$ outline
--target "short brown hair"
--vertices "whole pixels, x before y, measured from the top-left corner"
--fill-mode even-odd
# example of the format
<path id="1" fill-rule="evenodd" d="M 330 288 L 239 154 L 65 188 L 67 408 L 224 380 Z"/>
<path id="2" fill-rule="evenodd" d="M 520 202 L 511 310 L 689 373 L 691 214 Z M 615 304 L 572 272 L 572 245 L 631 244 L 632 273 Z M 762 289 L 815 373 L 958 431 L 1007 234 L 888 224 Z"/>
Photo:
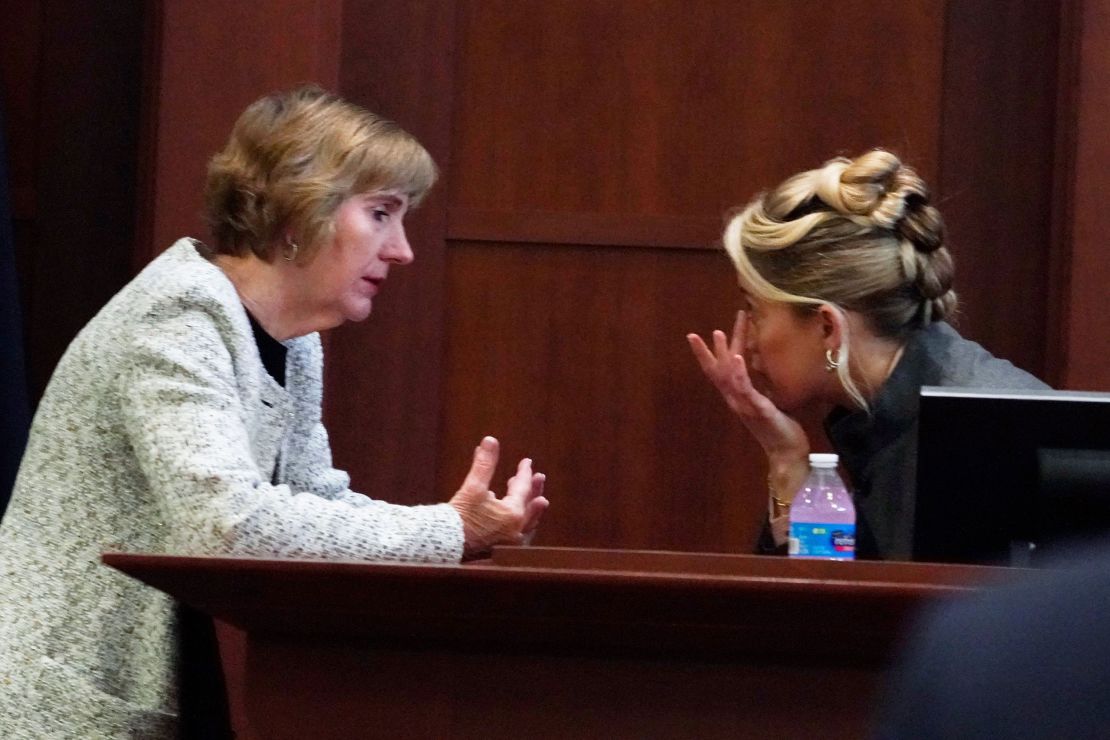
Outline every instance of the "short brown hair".
<path id="1" fill-rule="evenodd" d="M 268 261 L 273 259 L 284 232 L 292 235 L 299 245 L 298 258 L 310 258 L 322 240 L 331 235 L 334 215 L 341 203 L 351 195 L 374 190 L 395 190 L 407 194 L 412 205 L 416 206 L 437 179 L 437 170 L 429 153 L 409 134 L 394 123 L 311 84 L 261 98 L 248 106 L 236 121 L 226 146 L 209 161 L 205 192 L 205 210 L 217 253 L 244 255 L 251 252 Z"/>

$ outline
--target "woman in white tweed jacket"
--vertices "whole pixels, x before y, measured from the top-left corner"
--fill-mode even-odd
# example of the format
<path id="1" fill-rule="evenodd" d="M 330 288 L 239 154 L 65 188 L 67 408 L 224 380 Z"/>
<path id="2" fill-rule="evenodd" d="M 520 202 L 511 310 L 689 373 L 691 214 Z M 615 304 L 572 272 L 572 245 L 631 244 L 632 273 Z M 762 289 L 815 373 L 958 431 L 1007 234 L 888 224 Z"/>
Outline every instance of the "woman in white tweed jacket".
<path id="1" fill-rule="evenodd" d="M 349 491 L 347 475 L 334 469 L 321 417 L 321 346 L 317 331 L 366 316 L 391 267 L 413 260 L 401 219 L 435 181 L 435 168 L 425 149 L 393 124 L 314 87 L 258 100 L 240 116 L 227 147 L 210 163 L 206 198 L 216 246 L 183 238 L 148 266 L 87 325 L 62 357 L 38 410 L 9 509 L 0 528 L 0 737 L 168 737 L 178 731 L 177 630 L 171 599 L 99 564 L 100 551 L 111 549 L 157 552 L 353 558 L 453 563 L 503 542 L 517 542 L 537 525 L 547 502 L 542 496 L 543 478 L 523 459 L 500 500 L 488 488 L 497 459 L 497 440 L 483 439 L 465 483 L 448 504 L 414 507 L 389 505 Z"/>

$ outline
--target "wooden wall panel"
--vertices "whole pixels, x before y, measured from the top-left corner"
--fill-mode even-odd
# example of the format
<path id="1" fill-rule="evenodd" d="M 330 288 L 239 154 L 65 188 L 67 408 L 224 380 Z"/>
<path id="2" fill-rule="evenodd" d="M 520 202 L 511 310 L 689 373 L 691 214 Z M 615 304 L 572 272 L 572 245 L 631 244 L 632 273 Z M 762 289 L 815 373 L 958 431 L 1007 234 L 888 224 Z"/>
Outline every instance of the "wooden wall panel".
<path id="1" fill-rule="evenodd" d="M 537 468 L 548 474 L 552 511 L 536 541 L 556 545 L 633 547 L 682 550 L 749 551 L 765 504 L 762 481 L 765 471 L 753 442 L 729 415 L 689 352 L 684 334 L 730 325 L 736 301 L 734 273 L 723 252 L 460 243 L 450 249 L 447 298 L 450 316 L 444 380 L 445 427 L 440 462 L 444 486 L 462 479 L 472 446 L 483 433 L 498 436 L 503 442 L 503 461 L 495 490 L 501 491 L 516 459 L 533 455 Z"/>
<path id="2" fill-rule="evenodd" d="M 931 175 L 937 158 L 943 15 L 932 0 L 879 4 L 857 0 L 832 4 L 795 0 L 772 3 L 709 0 L 700 2 L 577 0 L 553 3 L 520 3 L 509 0 L 460 2 L 456 132 L 450 187 L 452 218 L 469 222 L 466 210 L 562 214 L 573 224 L 579 213 L 677 217 L 702 216 L 719 223 L 721 213 L 801 168 L 816 166 L 831 156 L 883 145 L 900 151 Z"/>
<path id="3" fill-rule="evenodd" d="M 435 467 L 439 433 L 441 356 L 443 349 L 445 186 L 441 181 L 418 210 L 407 217 L 408 235 L 416 256 L 414 264 L 393 271 L 367 322 L 346 325 L 331 332 L 327 358 L 326 417 L 337 465 L 351 473 L 354 490 L 399 503 L 443 502 L 462 481 L 436 486 Z M 352 100 L 395 120 L 426 146 L 445 172 L 450 155 L 450 144 L 453 67 L 451 61 L 454 15 L 453 3 L 442 0 L 348 2 L 345 7 L 340 91 Z"/>
<path id="4" fill-rule="evenodd" d="M 41 0 L 29 0 L 15 5 L 7 12 L 4 23 L 0 25 L 0 94 L 2 98 L 4 131 L 0 135 L 5 137 L 7 186 L 11 202 L 12 231 L 16 252 L 15 256 L 22 311 L 26 315 L 31 300 L 27 278 L 31 273 L 34 255 L 34 221 L 37 208 L 35 190 L 39 108 L 41 94 L 38 72 L 41 40 Z M 25 335 L 28 327 L 25 320 L 23 328 Z"/>
<path id="5" fill-rule="evenodd" d="M 727 324 L 735 299 L 728 268 L 707 278 L 722 212 L 801 167 L 880 144 L 899 150 L 936 186 L 950 221 L 965 302 L 964 330 L 1034 371 L 1045 363 L 1048 183 L 1054 137 L 1055 57 L 1061 44 L 1056 2 L 934 2 L 821 4 L 797 0 L 775 3 L 566 0 L 558 3 L 289 0 L 266 4 L 163 0 L 143 5 L 157 34 L 147 59 L 149 144 L 137 264 L 183 233 L 198 233 L 203 162 L 220 145 L 240 107 L 261 93 L 313 78 L 397 119 L 426 142 L 445 169 L 444 181 L 411 223 L 418 263 L 394 276 L 368 324 L 342 329 L 330 349 L 328 412 L 338 459 L 365 491 L 409 501 L 438 500 L 451 492 L 477 435 L 490 431 L 462 391 L 477 363 L 465 353 L 508 346 L 543 329 L 511 312 L 514 323 L 469 349 L 477 309 L 463 288 L 471 284 L 510 285 L 522 274 L 537 282 L 564 250 L 586 261 L 642 260 L 656 267 L 628 268 L 648 283 L 665 264 L 703 301 L 683 310 L 700 319 L 647 336 L 682 348 L 662 365 L 675 371 L 686 363 L 682 332 Z M 1068 250 L 1063 367 L 1069 385 L 1108 387 L 1099 354 L 1108 334 L 1097 307 L 1105 280 L 1098 201 L 1101 162 L 1100 31 L 1107 13 L 1106 0 L 1089 0 L 1083 6 L 1076 143 L 1075 256 Z M 91 84 L 56 95 L 34 114 L 50 121 L 40 136 L 69 136 L 64 145 L 35 144 L 56 168 L 80 166 L 76 152 L 99 152 L 96 212 L 115 238 L 129 239 L 127 185 L 105 187 L 103 173 L 126 174 L 133 151 L 104 145 L 106 132 L 127 133 L 126 102 L 137 79 L 117 64 L 135 44 L 93 49 L 59 36 L 44 74 L 104 80 L 111 64 L 118 83 L 110 95 Z M 57 354 L 88 315 L 74 305 L 102 301 L 126 278 L 127 267 L 104 249 L 67 263 L 69 277 L 21 268 L 24 282 L 58 299 L 36 339 L 44 356 Z M 628 423 L 611 429 L 637 430 L 659 416 L 651 384 L 661 376 L 625 376 Z M 718 458 L 680 445 L 663 451 L 640 430 L 617 445 L 628 454 L 696 459 L 701 466 Z M 546 411 L 508 424 L 521 438 L 515 451 L 545 458 Z M 548 375 L 498 380 L 498 403 L 509 409 Z M 577 490 L 603 467 L 587 447 L 562 474 Z M 599 339 L 562 349 L 583 364 L 606 358 L 600 371 L 619 376 Z M 617 302 L 626 290 L 648 302 L 645 316 L 661 311 L 662 298 L 583 279 Z M 142 8 L 114 3 L 115 35 L 142 22 Z M 730 423 L 697 375 L 680 393 L 702 393 L 703 411 Z M 80 179 L 39 174 L 58 203 Z M 65 211 L 51 211 L 56 242 L 73 241 Z M 30 213 L 42 197 L 17 184 L 17 213 Z M 33 26 L 60 4 L 51 0 L 18 15 Z M 592 419 L 571 395 L 559 398 L 559 414 Z M 558 527 L 543 535 L 572 545 L 576 526 Z M 627 545 L 658 540 L 633 523 Z M 576 503 L 562 509 L 572 523 L 591 521 Z M 733 430 L 746 472 L 752 465 L 743 434 Z M 73 118 L 85 120 L 85 142 L 71 138 Z M 663 534 L 659 540 L 694 541 L 694 534 Z M 589 532 L 622 531 L 623 523 L 609 523 Z M 658 247 L 688 247 L 661 259 Z M 80 100 L 108 106 L 97 114 Z M 719 532 L 705 542 L 729 543 Z"/>
<path id="6" fill-rule="evenodd" d="M 995 2 L 991 0 L 960 0 L 948 3 L 941 136 L 940 178 L 936 185 L 957 264 L 956 286 L 963 302 L 957 323 L 962 332 L 1022 367 L 1044 377 L 1046 368 L 1052 241 L 1060 8 L 1055 2 Z"/>
<path id="7" fill-rule="evenodd" d="M 702 293 L 699 309 L 723 317 L 704 326 L 726 326 L 735 291 L 724 275 L 710 277 L 696 248 L 713 246 L 723 212 L 798 169 L 881 145 L 897 151 L 929 180 L 948 219 L 964 305 L 960 329 L 1023 367 L 1044 375 L 1047 349 L 1060 31 L 1059 3 L 926 2 L 889 4 L 743 3 L 593 2 L 529 3 L 459 2 L 456 99 L 448 227 L 451 250 L 441 465 L 445 474 L 479 431 L 474 414 L 521 435 L 512 453 L 550 454 L 554 497 L 562 480 L 569 487 L 543 535 L 553 544 L 615 544 L 631 546 L 735 547 L 743 540 L 706 531 L 711 513 L 663 533 L 652 511 L 676 512 L 673 483 L 699 464 L 762 491 L 762 457 L 742 433 L 728 449 L 742 461 L 731 469 L 726 454 L 706 455 L 704 440 L 662 448 L 655 427 L 684 428 L 683 412 L 658 410 L 656 384 L 681 365 L 664 351 L 666 333 L 648 327 L 663 311 L 664 297 L 637 287 L 681 273 L 690 290 Z M 648 460 L 658 485 L 645 487 L 638 468 L 618 461 L 616 490 L 635 489 L 639 510 L 629 501 L 607 509 L 591 495 L 614 449 L 630 460 Z M 611 347 L 639 301 L 636 335 L 660 365 L 636 361 L 643 373 L 629 373 Z M 524 345 L 541 354 L 554 342 L 559 346 L 557 369 L 508 370 L 508 347 Z M 547 297 L 566 291 L 572 300 L 545 300 L 538 314 L 520 307 L 535 297 L 511 287 L 520 281 Z M 664 263 L 637 253 L 643 247 L 694 247 Z M 685 397 L 704 391 L 697 373 L 666 388 Z M 694 486 L 709 511 L 720 513 L 725 500 Z M 500 412 L 475 399 L 485 387 L 496 387 Z M 559 251 L 566 250 L 591 269 L 568 273 Z M 561 439 L 562 434 L 591 436 L 597 429 L 606 446 Z M 547 271 L 566 277 L 573 287 L 544 281 Z M 567 331 L 574 341 L 551 338 Z"/>
<path id="8" fill-rule="evenodd" d="M 1073 388 L 1110 391 L 1110 364 L 1107 360 L 1107 350 L 1110 346 L 1110 315 L 1106 308 L 1110 282 L 1110 251 L 1106 245 L 1110 234 L 1110 218 L 1105 201 L 1110 188 L 1110 140 L 1107 135 L 1110 125 L 1110 87 L 1106 84 L 1110 71 L 1110 0 L 1086 0 L 1083 4 L 1078 31 L 1078 88 L 1074 122 L 1074 170 L 1070 173 L 1073 197 L 1072 210 L 1065 214 L 1073 240 L 1066 276 L 1069 288 L 1064 305 L 1066 358 L 1064 384 Z"/>
<path id="9" fill-rule="evenodd" d="M 207 159 L 223 146 L 235 120 L 248 103 L 266 94 L 312 81 L 334 89 L 338 76 L 342 0 L 270 0 L 262 6 L 250 2 L 217 0 L 157 0 L 149 9 L 158 16 L 148 26 L 158 36 L 148 40 L 147 70 L 157 78 L 148 85 L 149 98 L 145 101 L 147 161 L 143 162 L 144 194 L 135 262 L 139 268 L 182 236 L 208 237 L 202 216 L 202 192 Z"/>
<path id="10" fill-rule="evenodd" d="M 763 453 L 727 413 L 689 355 L 684 333 L 729 327 L 739 297 L 731 267 L 717 245 L 723 213 L 800 168 L 816 166 L 831 156 L 883 146 L 899 151 L 931 178 L 938 166 L 944 18 L 936 3 L 847 4 L 706 2 L 697 4 L 581 1 L 556 3 L 460 2 L 454 141 L 450 182 L 448 304 L 441 477 L 456 477 L 476 434 L 502 434 L 509 459 L 530 453 L 548 474 L 554 509 L 540 536 L 544 544 L 750 551 L 765 505 Z M 817 447 L 828 445 L 811 418 Z"/>
<path id="11" fill-rule="evenodd" d="M 5 132 L 7 139 L 9 188 L 11 192 L 13 217 L 16 221 L 32 219 L 34 211 L 35 146 L 39 109 L 39 60 L 42 37 L 41 28 L 42 0 L 28 0 L 5 9 L 4 23 L 0 25 L 0 92 L 3 104 Z"/>
<path id="12" fill-rule="evenodd" d="M 23 312 L 26 355 L 32 400 L 37 402 L 59 358 L 78 331 L 130 277 L 136 185 L 136 144 L 138 140 L 142 28 L 141 2 L 131 0 L 105 4 L 91 0 L 43 0 L 25 5 L 11 15 L 13 26 L 4 33 L 32 34 L 6 50 L 19 54 L 20 69 L 5 71 L 6 102 L 15 102 L 9 149 L 12 153 L 16 243 Z"/>

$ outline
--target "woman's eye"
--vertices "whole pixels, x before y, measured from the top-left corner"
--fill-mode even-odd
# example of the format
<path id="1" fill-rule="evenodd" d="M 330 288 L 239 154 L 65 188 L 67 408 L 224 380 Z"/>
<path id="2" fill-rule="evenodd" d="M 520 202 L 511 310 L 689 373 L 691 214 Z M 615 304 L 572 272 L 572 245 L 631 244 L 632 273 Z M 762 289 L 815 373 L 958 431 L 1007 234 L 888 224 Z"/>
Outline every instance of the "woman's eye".
<path id="1" fill-rule="evenodd" d="M 380 222 L 384 222 L 388 220 L 390 214 L 386 210 L 382 209 L 373 209 L 372 215 L 375 220 Z"/>

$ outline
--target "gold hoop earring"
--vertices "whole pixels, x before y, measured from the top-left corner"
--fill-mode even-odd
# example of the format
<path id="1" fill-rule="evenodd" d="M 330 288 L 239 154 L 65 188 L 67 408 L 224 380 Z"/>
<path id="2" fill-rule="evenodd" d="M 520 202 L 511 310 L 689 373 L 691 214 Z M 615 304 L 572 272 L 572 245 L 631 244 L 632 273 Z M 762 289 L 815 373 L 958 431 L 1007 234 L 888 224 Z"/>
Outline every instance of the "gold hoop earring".
<path id="1" fill-rule="evenodd" d="M 290 248 L 291 251 L 283 251 L 283 258 L 287 261 L 291 262 L 296 259 L 299 249 L 299 245 L 291 239 L 290 235 L 286 235 L 285 240 L 286 245 Z"/>
<path id="2" fill-rule="evenodd" d="M 839 350 L 836 356 L 833 355 L 833 351 L 831 348 L 826 350 L 825 357 L 825 370 L 828 372 L 834 372 L 840 367 Z"/>

